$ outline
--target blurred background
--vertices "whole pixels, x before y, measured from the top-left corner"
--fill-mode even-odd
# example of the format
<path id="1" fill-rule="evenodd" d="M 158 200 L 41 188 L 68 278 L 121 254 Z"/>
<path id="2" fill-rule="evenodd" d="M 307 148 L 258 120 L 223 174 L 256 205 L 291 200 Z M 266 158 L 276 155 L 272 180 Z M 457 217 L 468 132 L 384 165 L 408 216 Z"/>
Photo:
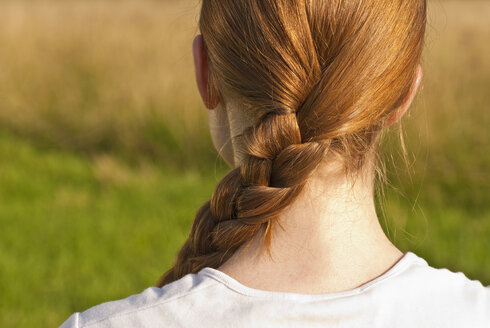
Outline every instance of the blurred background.
<path id="1" fill-rule="evenodd" d="M 207 129 L 207 112 L 201 104 L 194 81 L 190 44 L 197 31 L 199 0 L 138 1 L 120 0 L 10 1 L 0 0 L 0 327 L 57 327 L 72 313 L 106 301 L 122 298 L 139 292 L 153 284 L 170 265 L 174 256 L 186 237 L 195 212 L 210 196 L 214 186 L 227 169 L 214 152 Z M 382 146 L 389 182 L 378 198 L 382 224 L 390 239 L 400 248 L 426 258 L 431 265 L 464 272 L 468 277 L 490 285 L 490 143 L 488 130 L 490 126 L 490 1 L 430 1 L 428 32 L 423 66 L 425 75 L 422 90 L 403 125 L 403 133 L 409 156 L 406 165 L 394 128 Z"/>

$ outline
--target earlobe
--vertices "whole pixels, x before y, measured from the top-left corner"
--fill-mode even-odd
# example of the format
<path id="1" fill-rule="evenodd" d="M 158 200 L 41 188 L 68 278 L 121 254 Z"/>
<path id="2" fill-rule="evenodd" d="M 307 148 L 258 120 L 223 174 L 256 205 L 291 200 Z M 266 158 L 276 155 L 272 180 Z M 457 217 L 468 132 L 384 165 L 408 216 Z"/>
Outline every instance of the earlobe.
<path id="1" fill-rule="evenodd" d="M 202 35 L 197 35 L 193 42 L 193 54 L 195 71 L 195 75 L 198 88 L 203 102 L 208 109 L 213 109 L 217 107 L 219 103 L 219 98 L 214 95 L 210 92 L 209 77 L 209 69 L 208 58 L 207 53 Z"/>
<path id="2" fill-rule="evenodd" d="M 390 126 L 395 123 L 401 120 L 401 119 L 405 114 L 412 103 L 419 88 L 422 80 L 423 74 L 422 69 L 420 65 L 418 65 L 416 72 L 415 78 L 413 82 L 410 90 L 401 106 L 391 114 L 386 123 L 386 126 Z"/>

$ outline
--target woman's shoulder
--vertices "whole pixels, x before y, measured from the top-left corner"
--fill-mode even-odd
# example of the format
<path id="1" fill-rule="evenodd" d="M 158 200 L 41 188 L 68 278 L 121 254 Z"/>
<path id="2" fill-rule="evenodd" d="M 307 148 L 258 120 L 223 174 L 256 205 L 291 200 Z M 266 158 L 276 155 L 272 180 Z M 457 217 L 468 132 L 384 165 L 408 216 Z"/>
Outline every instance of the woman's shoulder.
<path id="1" fill-rule="evenodd" d="M 423 289 L 435 291 L 437 288 L 440 293 L 446 291 L 451 293 L 458 292 L 465 292 L 490 293 L 490 286 L 486 287 L 479 281 L 468 278 L 465 273 L 452 271 L 446 268 L 440 268 L 429 265 L 425 259 L 411 252 L 409 252 L 411 259 L 411 264 L 404 274 L 400 276 L 400 280 L 407 279 L 407 283 L 412 286 L 418 286 Z"/>
<path id="2" fill-rule="evenodd" d="M 182 278 L 161 288 L 155 287 L 149 287 L 142 292 L 123 299 L 100 304 L 89 309 L 83 312 L 77 312 L 70 316 L 61 326 L 61 328 L 102 327 L 139 327 L 143 321 L 152 326 L 165 326 L 166 321 L 174 320 L 178 313 L 189 311 L 189 307 L 181 305 L 184 304 L 190 304 L 188 297 L 195 299 L 194 294 L 206 294 L 202 291 L 216 285 L 214 280 L 205 278 L 205 276 L 196 274 L 188 274 Z"/>
<path id="3" fill-rule="evenodd" d="M 400 262 L 382 276 L 356 289 L 339 293 L 319 295 L 308 295 L 261 291 L 252 289 L 242 285 L 218 270 L 206 268 L 195 274 L 189 274 L 178 280 L 161 288 L 151 287 L 136 295 L 120 300 L 101 304 L 81 313 L 75 313 L 60 327 L 64 328 L 99 327 L 140 327 L 183 326 L 214 327 L 227 315 L 240 320 L 241 326 L 271 327 L 286 315 L 291 319 L 294 313 L 301 319 L 303 312 L 317 315 L 324 320 L 334 320 L 337 312 L 347 308 L 352 310 L 351 317 L 360 320 L 369 320 L 361 315 L 365 313 L 383 313 L 383 320 L 388 326 L 399 321 L 400 317 L 410 318 L 409 322 L 417 326 L 427 326 L 426 322 L 433 322 L 435 327 L 439 327 L 441 322 L 447 322 L 454 326 L 463 326 L 482 327 L 482 323 L 490 323 L 490 287 L 484 287 L 480 281 L 468 279 L 465 274 L 431 266 L 422 258 L 408 251 Z M 260 325 L 250 317 L 262 317 L 275 313 L 266 324 Z"/>
<path id="4" fill-rule="evenodd" d="M 434 309 L 434 311 L 443 311 L 448 312 L 455 309 L 462 318 L 465 312 L 474 314 L 477 313 L 487 317 L 485 319 L 490 321 L 490 286 L 485 287 L 480 281 L 468 278 L 463 272 L 455 272 L 445 268 L 439 268 L 429 265 L 425 259 L 410 252 L 411 259 L 410 264 L 403 273 L 398 275 L 395 279 L 389 280 L 377 291 L 381 294 L 385 293 L 400 300 L 399 306 L 412 308 L 423 305 L 427 309 Z M 415 300 L 419 299 L 418 304 Z"/>

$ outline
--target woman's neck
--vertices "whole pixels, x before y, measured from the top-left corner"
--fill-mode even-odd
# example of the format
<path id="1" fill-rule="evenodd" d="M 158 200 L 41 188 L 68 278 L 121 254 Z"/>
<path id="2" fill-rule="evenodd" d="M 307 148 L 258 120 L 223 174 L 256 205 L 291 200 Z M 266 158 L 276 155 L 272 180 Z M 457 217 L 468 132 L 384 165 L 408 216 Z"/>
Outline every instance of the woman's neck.
<path id="1" fill-rule="evenodd" d="M 321 166 L 310 178 L 304 190 L 295 202 L 282 213 L 278 224 L 273 225 L 270 256 L 261 238 L 256 238 L 238 251 L 218 269 L 229 275 L 248 287 L 265 290 L 314 294 L 342 291 L 357 287 L 381 275 L 398 261 L 404 255 L 387 238 L 381 227 L 376 213 L 373 192 L 373 173 L 372 166 L 357 175 L 355 179 L 346 177 L 339 163 Z"/>

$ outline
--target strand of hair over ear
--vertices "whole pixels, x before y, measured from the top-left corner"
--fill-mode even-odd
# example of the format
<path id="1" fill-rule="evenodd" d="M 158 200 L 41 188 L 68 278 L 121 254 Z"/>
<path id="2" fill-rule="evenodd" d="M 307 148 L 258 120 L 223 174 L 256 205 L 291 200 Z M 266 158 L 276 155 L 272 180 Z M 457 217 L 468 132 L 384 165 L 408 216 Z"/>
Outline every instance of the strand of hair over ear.
<path id="1" fill-rule="evenodd" d="M 323 159 L 330 146 L 329 141 L 318 141 L 302 143 L 300 130 L 295 113 L 269 113 L 262 118 L 257 125 L 249 128 L 243 133 L 244 154 L 242 164 L 228 173 L 217 185 L 210 201 L 206 202 L 197 213 L 188 239 L 179 252 L 171 269 L 162 276 L 157 285 L 162 286 L 178 279 L 189 273 L 195 273 L 205 267 L 217 268 L 229 259 L 241 246 L 250 241 L 261 231 L 266 231 L 265 238 L 268 246 L 270 246 L 272 226 L 278 219 L 281 212 L 296 199 L 302 190 L 308 177 Z"/>

